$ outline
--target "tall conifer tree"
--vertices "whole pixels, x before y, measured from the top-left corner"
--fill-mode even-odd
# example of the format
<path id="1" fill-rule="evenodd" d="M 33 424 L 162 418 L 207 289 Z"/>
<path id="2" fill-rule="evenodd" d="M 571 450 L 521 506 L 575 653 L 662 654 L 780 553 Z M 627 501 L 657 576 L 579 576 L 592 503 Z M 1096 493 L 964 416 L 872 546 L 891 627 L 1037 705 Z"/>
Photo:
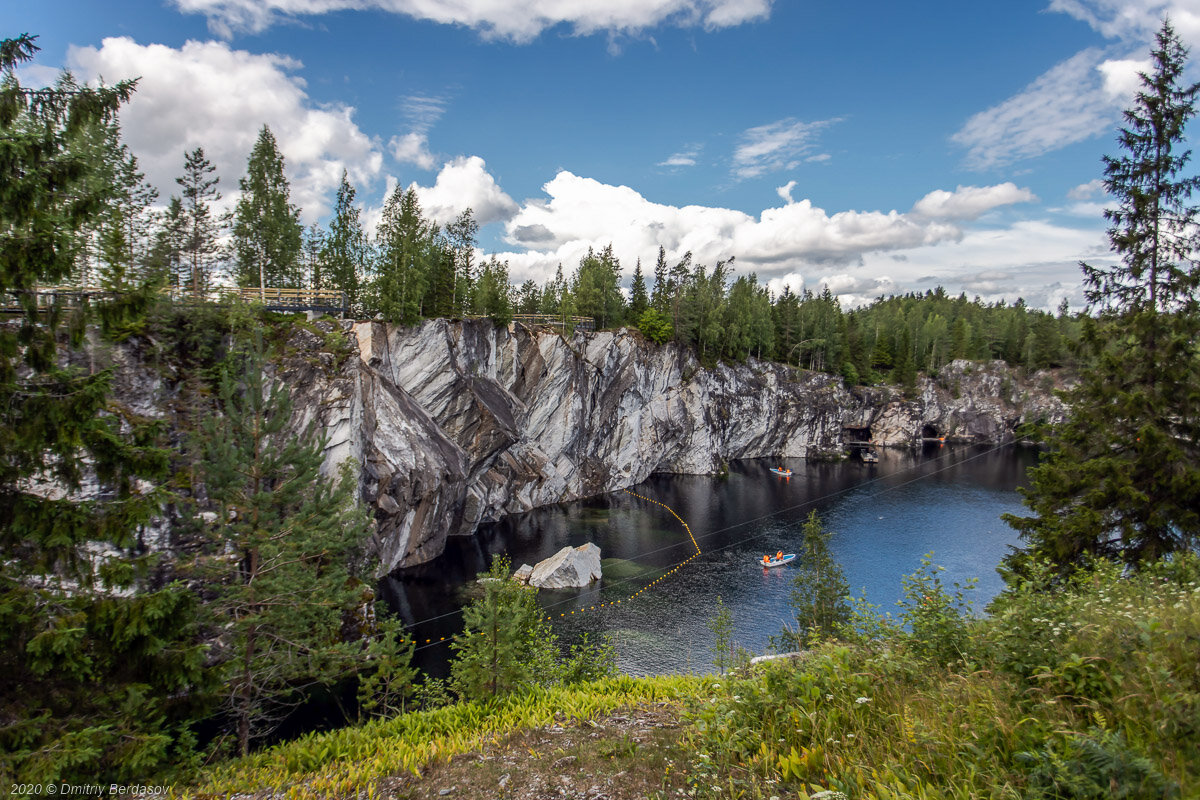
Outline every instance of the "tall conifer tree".
<path id="1" fill-rule="evenodd" d="M 361 210 L 355 203 L 356 191 L 349 181 L 347 172 L 343 171 L 328 232 L 324 240 L 320 255 L 322 270 L 321 288 L 333 288 L 344 292 L 352 313 L 361 313 L 361 288 L 369 265 L 370 247 L 368 239 L 361 222 Z"/>
<path id="2" fill-rule="evenodd" d="M 290 189 L 285 174 L 284 159 L 269 128 L 264 124 L 249 157 L 246 176 L 239 181 L 241 193 L 234 212 L 233 243 L 236 252 L 238 285 L 283 288 L 301 288 L 301 270 L 302 227 L 298 209 L 290 203 Z"/>
<path id="3" fill-rule="evenodd" d="M 1049 434 L 1051 453 L 1031 472 L 1032 482 L 1024 500 L 1035 516 L 1007 518 L 1021 533 L 1033 555 L 1047 558 L 1065 572 L 1089 556 L 1116 558 L 1135 565 L 1200 543 L 1200 297 L 1200 267 L 1196 260 L 1198 208 L 1192 201 L 1200 179 L 1183 173 L 1191 154 L 1184 148 L 1186 123 L 1193 117 L 1200 84 L 1182 84 L 1187 52 L 1169 23 L 1164 20 L 1151 55 L 1152 68 L 1141 76 L 1141 89 L 1120 133 L 1121 156 L 1105 158 L 1105 185 L 1117 204 L 1105 214 L 1113 224 L 1108 236 L 1122 263 L 1110 267 L 1082 264 L 1089 306 L 1100 315 L 1085 322 L 1084 343 L 1095 356 L 1076 388 L 1066 394 L 1072 417 Z M 1014 554 L 1007 563 L 1019 570 L 1024 555 Z"/>
<path id="4" fill-rule="evenodd" d="M 91 165 L 69 145 L 84 127 L 109 123 L 134 90 L 132 81 L 100 89 L 66 84 L 36 90 L 21 88 L 14 69 L 37 51 L 32 36 L 0 41 L 0 198 L 0 290 L 23 309 L 20 322 L 0 326 L 0 677 L 0 770 L 7 779 L 43 783 L 61 780 L 89 782 L 142 779 L 173 760 L 174 732 L 187 722 L 189 698 L 205 680 L 188 592 L 174 584 L 152 592 L 147 586 L 152 559 L 139 555 L 138 527 L 157 509 L 160 497 L 148 480 L 163 475 L 166 455 L 152 446 L 157 430 L 110 396 L 112 371 L 85 372 L 58 363 L 59 352 L 83 344 L 83 319 L 64 331 L 62 309 L 38 309 L 36 287 L 62 282 L 75 264 L 80 232 L 90 227 L 112 199 L 110 187 L 92 179 Z"/>
<path id="5" fill-rule="evenodd" d="M 415 189 L 410 186 L 406 191 L 397 185 L 385 205 L 377 234 L 375 276 L 372 295 L 375 309 L 391 322 L 409 325 L 418 321 L 422 315 L 422 302 L 425 296 L 434 247 L 431 227 L 422 215 Z"/>
<path id="6" fill-rule="evenodd" d="M 222 198 L 216 188 L 220 178 L 215 175 L 215 167 L 208 159 L 201 146 L 185 154 L 184 174 L 175 180 L 182 189 L 183 230 L 184 234 L 181 263 L 183 268 L 177 285 L 199 296 L 211 288 L 220 252 L 221 223 L 214 214 L 213 204 Z"/>

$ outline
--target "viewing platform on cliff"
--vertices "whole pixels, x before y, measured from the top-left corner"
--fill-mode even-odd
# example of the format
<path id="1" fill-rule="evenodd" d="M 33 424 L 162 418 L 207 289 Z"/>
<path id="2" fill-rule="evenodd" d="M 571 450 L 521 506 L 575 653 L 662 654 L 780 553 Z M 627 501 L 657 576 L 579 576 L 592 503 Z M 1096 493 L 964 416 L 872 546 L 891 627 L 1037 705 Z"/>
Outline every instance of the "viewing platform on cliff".
<path id="1" fill-rule="evenodd" d="M 531 328 L 542 327 L 549 327 L 559 329 L 564 331 L 568 329 L 572 330 L 595 331 L 595 321 L 593 317 L 570 316 L 547 314 L 514 314 L 511 321 Z M 467 319 L 484 319 L 487 315 L 466 315 Z"/>
<path id="2" fill-rule="evenodd" d="M 264 287 L 220 287 L 202 291 L 195 291 L 182 287 L 172 286 L 161 288 L 161 294 L 173 302 L 184 304 L 205 303 L 228 304 L 237 301 L 261 305 L 267 310 L 286 313 L 315 312 L 343 316 L 350 311 L 344 291 L 328 289 L 303 289 Z M 121 293 L 100 287 L 84 286 L 54 286 L 37 288 L 31 292 L 38 308 L 48 309 L 56 305 L 69 308 L 92 303 L 101 303 L 114 300 Z M 22 306 L 16 294 L 10 292 L 0 299 L 0 314 L 18 314 L 22 312 Z"/>

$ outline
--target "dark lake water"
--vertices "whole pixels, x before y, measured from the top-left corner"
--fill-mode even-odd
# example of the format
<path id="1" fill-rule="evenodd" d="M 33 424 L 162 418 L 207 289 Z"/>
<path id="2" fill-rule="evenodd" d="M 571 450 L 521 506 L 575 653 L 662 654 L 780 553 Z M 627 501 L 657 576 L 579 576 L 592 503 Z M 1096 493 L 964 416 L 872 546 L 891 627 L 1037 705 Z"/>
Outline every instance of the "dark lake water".
<path id="1" fill-rule="evenodd" d="M 539 600 L 563 641 L 574 641 L 584 632 L 611 634 L 617 647 L 619 668 L 631 674 L 710 670 L 712 637 L 706 622 L 715 614 L 718 594 L 734 616 L 736 643 L 759 654 L 790 618 L 788 603 L 794 568 L 764 569 L 756 563 L 763 553 L 798 551 L 803 521 L 814 508 L 833 535 L 830 543 L 854 593 L 890 612 L 901 595 L 901 576 L 918 568 L 922 555 L 932 552 L 946 582 L 978 578 L 974 606 L 981 608 L 1003 587 L 995 568 L 1017 537 L 999 515 L 1023 510 L 1017 490 L 1037 454 L 1021 447 L 944 447 L 915 450 L 880 450 L 880 463 L 787 461 L 795 475 L 787 480 L 768 471 L 777 462 L 733 462 L 727 476 L 655 476 L 631 490 L 673 508 L 689 524 L 703 554 L 630 602 L 628 596 L 696 552 L 683 526 L 662 507 L 621 493 L 540 509 L 487 526 L 478 536 L 451 539 L 445 556 L 383 583 L 384 599 L 411 625 L 418 639 L 446 637 L 460 630 L 464 588 L 498 554 L 509 554 L 514 567 L 546 558 L 564 546 L 595 542 L 602 550 L 604 579 L 585 590 L 540 591 Z M 421 649 L 418 660 L 431 673 L 443 673 L 448 649 L 444 644 Z M 591 611 L 591 606 L 619 599 L 623 603 Z"/>

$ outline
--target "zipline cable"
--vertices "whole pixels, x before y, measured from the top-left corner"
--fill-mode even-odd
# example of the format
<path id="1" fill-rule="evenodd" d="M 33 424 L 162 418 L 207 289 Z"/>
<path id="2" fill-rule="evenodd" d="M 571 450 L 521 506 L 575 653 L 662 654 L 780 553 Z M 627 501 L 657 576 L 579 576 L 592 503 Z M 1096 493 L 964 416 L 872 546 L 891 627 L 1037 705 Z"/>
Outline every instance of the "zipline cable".
<path id="1" fill-rule="evenodd" d="M 745 520 L 699 535 L 701 540 L 824 502 L 830 499 L 891 479 L 896 475 L 881 476 Z M 697 539 L 685 521 L 674 510 L 662 503 L 624 489 L 623 492 L 666 508 L 684 527 L 697 551 L 683 561 L 667 567 L 659 577 L 628 597 L 569 612 L 561 612 L 558 616 L 562 618 L 581 612 L 619 604 L 633 599 L 701 555 L 701 549 Z M 898 484 L 878 490 L 871 497 L 899 489 L 996 452 L 1014 443 L 1007 442 L 957 460 Z M 770 535 L 777 535 L 773 530 L 765 532 L 710 550 L 709 554 L 721 552 Z M 420 636 L 411 640 L 416 644 L 415 650 L 421 650 L 450 641 L 454 636 L 427 637 L 425 643 L 420 643 Z M 462 609 L 412 622 L 409 628 L 461 614 Z M 610 582 L 611 586 L 637 582 L 645 576 L 660 571 L 651 569 L 637 575 Z M 673 549 L 678 545 L 672 544 L 641 553 L 635 558 L 641 558 Z M 545 606 L 542 612 L 576 602 L 577 598 L 568 598 Z M 899 473 L 900 476 L 923 469 L 923 464 L 916 464 Z M 553 614 L 545 619 L 554 619 Z"/>

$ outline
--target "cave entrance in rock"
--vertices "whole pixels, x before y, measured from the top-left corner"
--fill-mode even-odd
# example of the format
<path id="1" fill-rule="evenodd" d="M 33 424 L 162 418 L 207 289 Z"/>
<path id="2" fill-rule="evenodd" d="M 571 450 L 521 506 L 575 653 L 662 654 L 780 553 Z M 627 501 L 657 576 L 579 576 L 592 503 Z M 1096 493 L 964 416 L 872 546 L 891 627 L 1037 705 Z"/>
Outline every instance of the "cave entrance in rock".
<path id="1" fill-rule="evenodd" d="M 872 432 L 870 426 L 844 426 L 845 442 L 851 446 L 861 443 L 865 444 L 871 442 L 872 438 Z"/>
<path id="2" fill-rule="evenodd" d="M 939 431 L 937 427 L 931 424 L 926 424 L 922 426 L 921 434 L 921 438 L 927 440 L 931 439 L 938 440 L 944 439 L 944 435 Z"/>

